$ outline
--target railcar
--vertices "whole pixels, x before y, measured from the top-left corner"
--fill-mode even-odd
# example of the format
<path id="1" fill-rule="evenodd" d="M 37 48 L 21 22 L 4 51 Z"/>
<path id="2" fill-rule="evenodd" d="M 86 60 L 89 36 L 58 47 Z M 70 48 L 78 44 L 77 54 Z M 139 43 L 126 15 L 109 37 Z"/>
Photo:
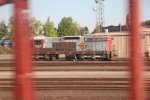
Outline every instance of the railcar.
<path id="1" fill-rule="evenodd" d="M 35 54 L 34 58 L 39 60 L 40 59 L 44 59 L 48 60 L 59 59 L 60 55 L 65 55 L 65 59 L 83 60 L 87 59 L 92 60 L 110 60 L 111 58 L 112 46 L 111 42 L 111 38 L 107 36 L 94 37 L 92 36 L 65 36 L 63 37 L 50 37 L 34 38 L 34 45 L 35 49 L 34 50 Z"/>
<path id="2" fill-rule="evenodd" d="M 130 34 L 127 32 L 110 32 L 107 34 L 91 34 L 95 37 L 108 36 L 108 35 L 111 36 L 112 44 L 112 46 L 111 44 L 113 50 L 112 51 L 112 58 L 115 60 L 128 60 L 130 57 Z M 142 54 L 143 58 L 149 60 L 150 56 L 150 32 L 141 32 L 141 49 L 140 47 Z"/>

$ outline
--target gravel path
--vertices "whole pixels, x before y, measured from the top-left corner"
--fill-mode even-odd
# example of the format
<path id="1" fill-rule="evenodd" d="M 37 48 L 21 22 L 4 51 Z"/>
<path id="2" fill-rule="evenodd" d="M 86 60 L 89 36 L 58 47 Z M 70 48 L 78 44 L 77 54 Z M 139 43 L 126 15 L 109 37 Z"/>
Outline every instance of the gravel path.
<path id="1" fill-rule="evenodd" d="M 12 60 L 13 59 L 13 55 L 7 54 L 9 55 L 0 55 L 0 60 Z"/>
<path id="2" fill-rule="evenodd" d="M 36 99 L 34 100 L 128 100 L 127 91 L 125 90 L 118 90 L 114 91 L 110 90 L 42 90 L 40 91 L 35 91 L 35 93 Z M 13 97 L 12 91 L 0 91 L 0 100 L 14 100 L 14 95 Z"/>
<path id="3" fill-rule="evenodd" d="M 41 90 L 39 91 L 35 91 L 35 100 L 129 100 L 129 94 L 127 90 L 114 90 L 116 91 L 112 90 Z M 13 94 L 13 92 L 9 90 L 4 90 L 6 91 L 0 91 L 0 100 L 15 100 Z M 150 98 L 150 92 L 147 92 L 147 96 L 148 96 L 146 100 L 149 100 Z"/>

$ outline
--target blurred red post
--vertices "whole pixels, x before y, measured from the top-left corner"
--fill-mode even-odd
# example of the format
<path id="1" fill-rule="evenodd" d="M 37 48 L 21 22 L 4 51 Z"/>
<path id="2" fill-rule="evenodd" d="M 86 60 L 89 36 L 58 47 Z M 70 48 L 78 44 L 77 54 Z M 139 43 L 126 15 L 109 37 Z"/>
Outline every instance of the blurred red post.
<path id="1" fill-rule="evenodd" d="M 0 6 L 4 5 L 5 4 L 12 3 L 12 0 L 0 0 Z"/>
<path id="2" fill-rule="evenodd" d="M 131 35 L 131 60 L 130 64 L 131 76 L 131 100 L 145 100 L 145 96 L 144 81 L 144 74 L 143 76 L 144 70 L 144 62 L 142 57 L 141 42 L 140 25 L 139 21 L 140 15 L 140 11 L 139 13 L 140 5 L 139 7 L 140 1 L 141 0 L 129 0 L 129 7 L 130 7 L 129 9 L 130 13 L 129 11 L 130 21 L 131 21 L 129 26 L 130 26 L 129 30 Z"/>
<path id="3" fill-rule="evenodd" d="M 15 16 L 14 30 L 15 34 L 15 62 L 16 74 L 15 72 L 16 78 L 16 89 L 15 94 L 16 100 L 34 100 L 33 92 L 32 75 L 32 54 L 31 39 L 29 37 L 30 33 L 28 13 L 28 4 L 27 6 L 28 0 L 13 0 L 14 4 Z"/>

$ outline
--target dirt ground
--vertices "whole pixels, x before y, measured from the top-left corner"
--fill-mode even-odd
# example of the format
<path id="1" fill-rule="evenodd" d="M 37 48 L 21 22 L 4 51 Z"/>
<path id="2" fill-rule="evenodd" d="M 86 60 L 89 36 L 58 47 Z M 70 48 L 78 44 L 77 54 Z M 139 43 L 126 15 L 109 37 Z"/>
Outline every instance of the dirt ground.
<path id="1" fill-rule="evenodd" d="M 13 59 L 13 55 L 11 54 L 1 54 L 0 56 L 0 60 L 12 60 Z"/>
<path id="2" fill-rule="evenodd" d="M 35 100 L 128 100 L 127 91 L 125 90 L 114 90 L 116 91 L 112 90 L 41 90 L 39 91 L 35 91 Z M 13 95 L 12 91 L 5 91 L 1 92 L 0 90 L 0 100 L 15 100 Z"/>
<path id="3" fill-rule="evenodd" d="M 35 100 L 129 100 L 129 92 L 126 90 L 41 90 L 37 91 L 38 90 L 34 91 L 35 96 Z M 15 100 L 13 95 L 13 91 L 8 91 L 2 90 L 4 91 L 0 91 L 0 100 Z M 148 94 L 150 93 L 148 91 L 147 98 L 144 100 L 149 100 L 150 98 Z"/>

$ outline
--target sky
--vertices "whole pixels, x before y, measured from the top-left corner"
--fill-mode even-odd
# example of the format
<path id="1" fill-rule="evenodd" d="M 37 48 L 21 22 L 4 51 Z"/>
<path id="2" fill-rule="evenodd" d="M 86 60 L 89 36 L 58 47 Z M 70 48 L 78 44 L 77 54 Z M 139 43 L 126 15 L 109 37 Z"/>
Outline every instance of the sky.
<path id="1" fill-rule="evenodd" d="M 29 0 L 30 2 L 31 17 L 35 17 L 40 20 L 44 23 L 47 19 L 49 16 L 54 23 L 55 27 L 58 27 L 58 24 L 63 17 L 69 17 L 69 16 L 73 18 L 74 22 L 76 22 L 81 26 L 83 27 L 86 26 L 88 27 L 90 31 L 93 31 L 96 21 L 96 14 L 97 13 L 93 12 L 93 7 L 96 6 L 95 1 L 96 0 Z M 126 17 L 127 13 L 127 6 L 128 8 L 127 1 L 129 0 L 105 0 L 104 2 L 104 6 L 105 14 L 104 12 L 105 18 L 105 24 L 106 26 L 111 25 L 119 25 L 120 22 L 122 25 L 125 24 Z M 11 16 L 13 11 L 12 6 L 13 5 L 7 5 L 0 7 L 0 21 L 4 19 L 7 23 L 10 16 Z M 149 14 L 150 6 L 150 0 L 141 0 L 142 2 L 142 18 L 140 19 L 145 20 L 146 20 L 150 19 L 150 12 Z"/>

